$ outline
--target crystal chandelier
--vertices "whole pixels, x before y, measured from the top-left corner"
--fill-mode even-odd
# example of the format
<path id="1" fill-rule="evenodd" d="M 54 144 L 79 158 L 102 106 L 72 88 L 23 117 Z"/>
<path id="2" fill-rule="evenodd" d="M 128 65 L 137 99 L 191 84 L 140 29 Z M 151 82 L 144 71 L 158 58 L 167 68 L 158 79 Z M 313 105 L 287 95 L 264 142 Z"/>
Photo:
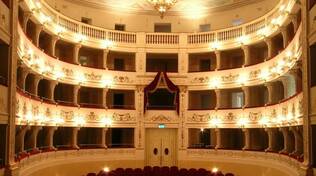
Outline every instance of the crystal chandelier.
<path id="1" fill-rule="evenodd" d="M 159 12 L 161 18 L 163 18 L 165 13 L 166 13 L 166 11 L 170 9 L 170 8 L 176 4 L 177 0 L 147 0 L 148 2 L 152 4 L 155 9 Z"/>

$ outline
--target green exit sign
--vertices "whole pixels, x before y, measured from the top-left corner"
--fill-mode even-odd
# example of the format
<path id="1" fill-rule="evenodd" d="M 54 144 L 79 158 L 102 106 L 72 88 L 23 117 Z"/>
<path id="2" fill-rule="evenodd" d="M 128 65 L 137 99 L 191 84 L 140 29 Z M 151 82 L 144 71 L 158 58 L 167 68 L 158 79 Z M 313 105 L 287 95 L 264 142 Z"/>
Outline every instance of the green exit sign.
<path id="1" fill-rule="evenodd" d="M 165 128 L 166 127 L 165 124 L 160 124 L 159 123 L 158 128 Z"/>

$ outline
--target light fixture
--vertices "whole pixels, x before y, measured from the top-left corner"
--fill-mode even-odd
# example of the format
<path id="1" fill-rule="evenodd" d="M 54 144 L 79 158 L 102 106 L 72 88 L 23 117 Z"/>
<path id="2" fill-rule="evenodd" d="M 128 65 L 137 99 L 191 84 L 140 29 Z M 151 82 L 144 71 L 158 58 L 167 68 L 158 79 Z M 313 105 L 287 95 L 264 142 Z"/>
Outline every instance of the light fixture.
<path id="1" fill-rule="evenodd" d="M 238 123 L 239 126 L 243 128 L 244 127 L 246 127 L 244 126 L 248 124 L 248 119 L 246 118 L 240 118 L 237 123 Z"/>
<path id="2" fill-rule="evenodd" d="M 112 124 L 112 119 L 109 117 L 104 117 L 104 119 L 103 117 L 101 121 L 105 127 L 110 127 Z"/>
<path id="3" fill-rule="evenodd" d="M 213 167 L 215 168 L 212 168 L 212 173 L 217 173 L 218 172 L 218 168 L 217 167 Z"/>
<path id="4" fill-rule="evenodd" d="M 102 48 L 107 49 L 107 50 L 113 47 L 114 44 L 113 41 L 106 39 L 107 40 L 103 40 L 101 44 L 102 46 Z"/>
<path id="5" fill-rule="evenodd" d="M 248 75 L 244 73 L 242 74 L 240 74 L 237 81 L 240 85 L 244 85 L 247 81 L 248 79 Z"/>
<path id="6" fill-rule="evenodd" d="M 102 86 L 106 88 L 110 87 L 113 83 L 113 80 L 110 78 L 105 78 L 104 80 L 103 78 L 101 85 L 102 83 Z"/>
<path id="7" fill-rule="evenodd" d="M 211 50 L 215 50 L 219 49 L 220 45 L 220 43 L 216 41 L 211 43 L 210 44 L 210 48 Z"/>
<path id="8" fill-rule="evenodd" d="M 63 27 L 59 25 L 56 25 L 55 30 L 58 36 L 59 35 L 60 35 L 64 33 L 65 31 L 66 33 L 66 29 Z"/>
<path id="9" fill-rule="evenodd" d="M 167 11 L 168 10 L 174 6 L 177 2 L 177 0 L 146 0 L 151 4 L 152 4 L 155 9 L 159 12 L 161 18 L 163 18 L 165 14 Z"/>
<path id="10" fill-rule="evenodd" d="M 104 169 L 103 167 L 103 171 L 107 173 L 111 171 L 110 170 L 109 167 L 105 167 Z"/>
<path id="11" fill-rule="evenodd" d="M 217 127 L 215 128 L 219 127 L 218 126 L 221 122 L 222 121 L 218 118 L 213 118 L 209 121 L 210 125 Z"/>
<path id="12" fill-rule="evenodd" d="M 212 87 L 214 87 L 216 90 L 220 85 L 220 79 L 218 78 L 214 78 L 209 82 L 209 86 Z"/>
<path id="13" fill-rule="evenodd" d="M 88 38 L 84 35 L 77 33 L 78 34 L 74 34 L 76 35 L 74 36 L 76 41 L 79 43 L 81 43 L 87 39 Z"/>
<path id="14" fill-rule="evenodd" d="M 79 116 L 75 119 L 75 125 L 81 127 L 86 123 L 85 119 L 83 118 L 85 117 Z"/>

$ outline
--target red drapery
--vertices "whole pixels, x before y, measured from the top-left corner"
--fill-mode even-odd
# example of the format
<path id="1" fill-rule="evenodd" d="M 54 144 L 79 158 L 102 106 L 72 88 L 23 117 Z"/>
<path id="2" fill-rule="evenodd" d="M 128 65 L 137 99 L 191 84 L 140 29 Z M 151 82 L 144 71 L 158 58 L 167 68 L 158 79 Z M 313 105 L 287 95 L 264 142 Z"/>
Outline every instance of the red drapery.
<path id="1" fill-rule="evenodd" d="M 179 93 L 180 91 L 178 87 L 174 84 L 172 82 L 168 77 L 166 72 L 158 72 L 153 81 L 148 85 L 144 88 L 144 112 L 146 111 L 148 104 L 148 93 L 152 93 L 155 92 L 158 87 L 160 82 L 163 77 L 164 79 L 166 84 L 169 91 L 173 93 L 175 93 L 175 97 L 174 104 L 176 106 L 176 110 L 179 115 Z"/>

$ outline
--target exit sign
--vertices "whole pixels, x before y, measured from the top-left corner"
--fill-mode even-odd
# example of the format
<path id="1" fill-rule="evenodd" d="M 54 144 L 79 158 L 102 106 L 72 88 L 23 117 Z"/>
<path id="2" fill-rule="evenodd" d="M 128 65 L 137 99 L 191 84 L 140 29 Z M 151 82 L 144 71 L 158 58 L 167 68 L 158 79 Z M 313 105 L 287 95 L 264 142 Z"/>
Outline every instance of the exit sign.
<path id="1" fill-rule="evenodd" d="M 166 127 L 165 124 L 160 124 L 159 123 L 158 128 L 165 128 Z"/>

